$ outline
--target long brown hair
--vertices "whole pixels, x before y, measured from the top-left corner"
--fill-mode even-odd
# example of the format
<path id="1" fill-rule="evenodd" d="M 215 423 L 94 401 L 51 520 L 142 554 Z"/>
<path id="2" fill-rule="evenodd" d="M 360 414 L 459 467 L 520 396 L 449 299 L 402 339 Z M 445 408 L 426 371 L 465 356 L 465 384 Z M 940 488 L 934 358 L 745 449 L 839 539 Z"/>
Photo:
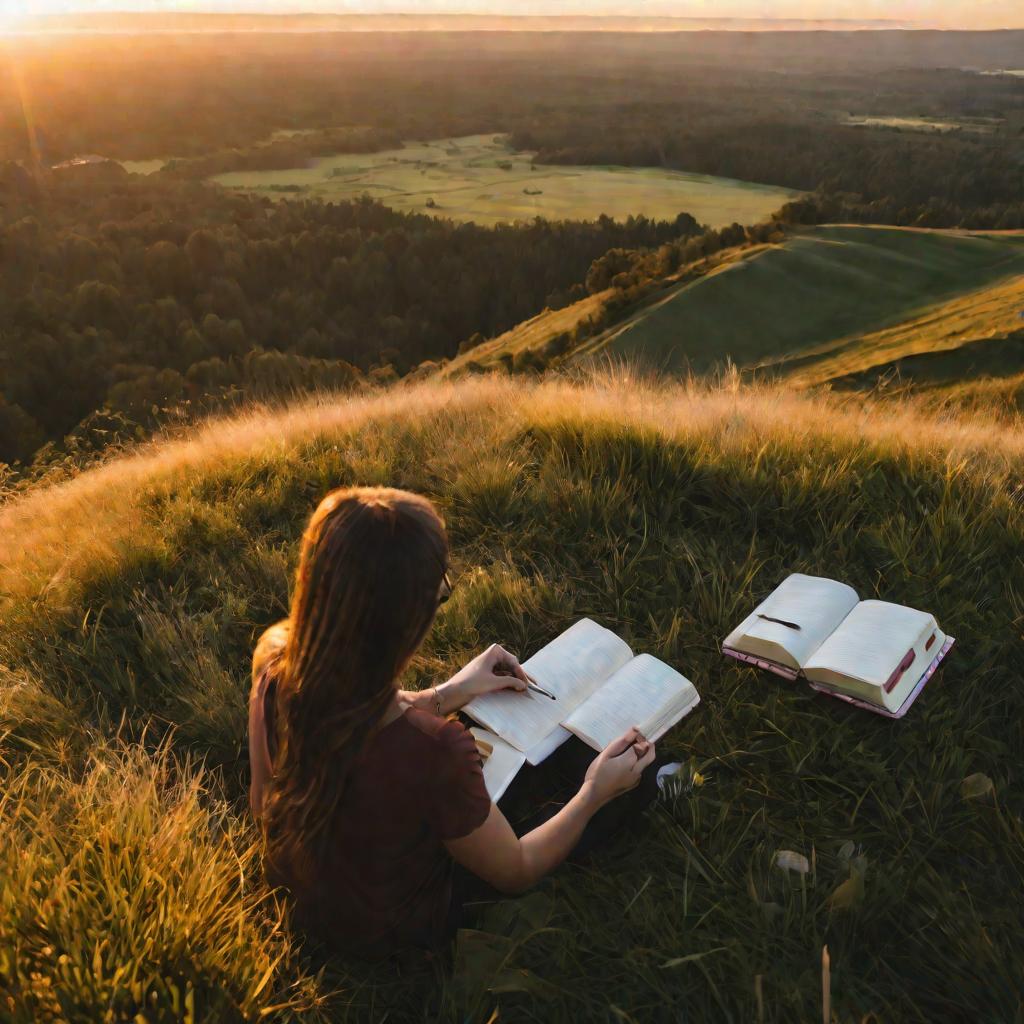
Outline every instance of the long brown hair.
<path id="1" fill-rule="evenodd" d="M 350 488 L 333 491 L 319 504 L 304 534 L 277 695 L 281 726 L 265 818 L 269 867 L 284 882 L 301 881 L 322 862 L 332 823 L 354 762 L 393 698 L 396 681 L 422 642 L 436 614 L 440 586 L 447 568 L 448 546 L 443 522 L 429 500 L 408 492 L 382 488 Z"/>

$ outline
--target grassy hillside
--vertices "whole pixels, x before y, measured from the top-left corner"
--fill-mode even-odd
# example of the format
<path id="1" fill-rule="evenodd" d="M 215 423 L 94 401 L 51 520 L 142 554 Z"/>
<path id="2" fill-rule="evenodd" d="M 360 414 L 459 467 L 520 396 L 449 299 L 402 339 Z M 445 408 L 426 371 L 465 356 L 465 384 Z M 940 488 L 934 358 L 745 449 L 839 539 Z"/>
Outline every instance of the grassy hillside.
<path id="1" fill-rule="evenodd" d="M 570 333 L 582 322 L 599 312 L 603 304 L 611 294 L 610 289 L 587 297 L 558 310 L 547 309 L 512 329 L 482 343 L 455 357 L 441 368 L 441 377 L 454 377 L 474 366 L 489 369 L 497 369 L 504 360 L 508 360 L 525 351 L 543 352 L 552 340 L 565 333 Z"/>
<path id="2" fill-rule="evenodd" d="M 1024 874 L 1021 645 L 1024 528 L 1019 479 L 1024 429 L 972 420 L 753 388 L 656 387 L 617 377 L 582 383 L 475 378 L 318 403 L 223 422 L 1 505 L 0 586 L 0 1007 L 10 1020 L 672 1021 L 788 1021 L 821 1019 L 821 947 L 831 954 L 834 1019 L 1010 1021 L 1020 1017 L 1024 956 L 1018 909 Z M 687 764 L 681 792 L 588 867 L 563 868 L 530 895 L 488 908 L 447 959 L 409 955 L 379 966 L 328 958 L 279 927 L 281 908 L 258 880 L 258 839 L 244 812 L 247 657 L 258 632 L 284 611 L 302 523 L 327 488 L 351 482 L 399 484 L 429 494 L 445 511 L 458 582 L 407 682 L 428 685 L 494 639 L 527 655 L 580 615 L 592 615 L 692 677 L 704 703 L 660 744 Z M 932 610 L 960 645 L 905 721 L 887 722 L 721 658 L 717 642 L 755 600 L 793 569 L 849 580 L 863 597 L 879 595 Z M 802 877 L 772 867 L 777 850 L 806 854 L 812 869 Z"/>
<path id="3" fill-rule="evenodd" d="M 883 330 L 837 341 L 812 352 L 780 363 L 789 383 L 800 386 L 830 382 L 838 386 L 871 385 L 882 378 L 901 375 L 923 384 L 969 380 L 984 376 L 1000 377 L 1020 369 L 1019 345 L 1013 340 L 1024 328 L 1024 271 L 1018 269 L 1014 276 L 933 305 L 926 312 Z"/>
<path id="4" fill-rule="evenodd" d="M 704 373 L 729 361 L 744 369 L 760 368 L 772 373 L 798 372 L 800 383 L 818 383 L 926 348 L 949 348 L 960 330 L 987 331 L 992 316 L 1002 324 L 1019 313 L 1020 281 L 994 298 L 981 291 L 1024 272 L 1024 234 L 986 236 L 895 228 L 832 226 L 797 234 L 779 246 L 755 248 L 714 273 L 683 286 L 657 304 L 583 345 L 578 356 L 619 356 L 664 370 Z M 965 304 L 938 311 L 958 298 Z M 944 324 L 943 311 L 956 322 Z"/>

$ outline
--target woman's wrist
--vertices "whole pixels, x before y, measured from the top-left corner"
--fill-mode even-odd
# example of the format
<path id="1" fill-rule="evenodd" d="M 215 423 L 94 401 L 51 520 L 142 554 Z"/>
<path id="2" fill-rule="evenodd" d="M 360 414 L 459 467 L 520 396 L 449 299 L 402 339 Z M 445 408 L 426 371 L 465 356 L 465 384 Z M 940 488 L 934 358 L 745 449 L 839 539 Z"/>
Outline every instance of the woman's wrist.
<path id="1" fill-rule="evenodd" d="M 463 681 L 453 678 L 441 684 L 437 687 L 442 703 L 445 707 L 445 713 L 451 713 L 459 710 L 472 698 L 472 694 L 468 694 Z"/>
<path id="2" fill-rule="evenodd" d="M 420 711 L 441 715 L 451 713 L 445 708 L 446 696 L 441 687 L 430 687 L 422 690 L 414 691 L 399 690 L 398 695 L 400 703 Z"/>
<path id="3" fill-rule="evenodd" d="M 586 779 L 581 785 L 576 795 L 581 805 L 589 816 L 593 815 L 607 803 L 608 799 L 602 797 L 592 779 Z"/>

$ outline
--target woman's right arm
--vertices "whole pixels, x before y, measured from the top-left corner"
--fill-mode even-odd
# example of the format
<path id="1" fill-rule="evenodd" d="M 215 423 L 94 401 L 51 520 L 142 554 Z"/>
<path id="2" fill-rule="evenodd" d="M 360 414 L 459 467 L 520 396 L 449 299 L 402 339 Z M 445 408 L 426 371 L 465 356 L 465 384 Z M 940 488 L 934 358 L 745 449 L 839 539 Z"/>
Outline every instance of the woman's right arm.
<path id="1" fill-rule="evenodd" d="M 656 748 L 633 729 L 612 743 L 594 759 L 579 791 L 558 813 L 522 838 L 517 837 L 500 809 L 492 803 L 489 815 L 481 826 L 467 836 L 445 842 L 446 846 L 456 861 L 502 892 L 515 893 L 531 887 L 566 858 L 578 842 L 586 825 L 595 813 L 612 799 L 632 789 L 639 783 L 642 772 L 654 759 Z"/>

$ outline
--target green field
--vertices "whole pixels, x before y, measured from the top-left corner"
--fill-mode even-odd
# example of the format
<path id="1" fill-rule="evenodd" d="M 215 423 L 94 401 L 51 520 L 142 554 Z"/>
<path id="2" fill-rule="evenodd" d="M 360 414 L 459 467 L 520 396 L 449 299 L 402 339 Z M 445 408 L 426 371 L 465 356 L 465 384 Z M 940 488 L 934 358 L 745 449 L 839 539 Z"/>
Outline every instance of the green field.
<path id="1" fill-rule="evenodd" d="M 168 161 L 164 159 L 150 159 L 152 160 L 130 161 L 119 161 L 124 168 L 130 173 L 134 174 L 147 175 L 155 173 L 162 169 Z"/>
<path id="2" fill-rule="evenodd" d="M 1015 281 L 1024 271 L 1024 234 L 982 235 L 876 227 L 832 226 L 799 233 L 779 245 L 747 250 L 705 277 L 670 291 L 664 298 L 587 343 L 579 351 L 580 357 L 615 356 L 672 372 L 708 372 L 729 362 L 745 370 L 801 374 L 807 384 L 866 369 L 862 354 L 881 362 L 924 349 L 935 336 L 937 347 L 948 348 L 958 343 L 943 332 L 942 306 L 961 296 L 999 283 L 1011 286 L 1010 296 L 999 305 L 999 324 L 1006 330 L 1017 314 Z M 918 326 L 897 340 L 875 338 L 876 346 L 862 344 L 864 336 L 914 320 Z M 974 310 L 974 320 L 957 326 L 980 333 L 991 329 L 992 309 Z M 828 360 L 832 369 L 828 375 L 813 374 L 814 364 Z"/>
<path id="3" fill-rule="evenodd" d="M 553 1024 L 618 1022 L 745 1021 L 779 1024 L 822 1019 L 822 949 L 830 953 L 833 1021 L 1017 1021 L 1024 981 L 1019 905 L 1023 876 L 1020 596 L 1024 519 L 1019 499 L 1021 426 L 845 403 L 790 391 L 647 386 L 621 378 L 582 383 L 492 376 L 340 398 L 219 423 L 0 506 L 0 529 L 18 543 L 0 547 L 0 1010 L 7 1021 L 264 1021 Z M 247 666 L 255 637 L 285 609 L 302 525 L 325 489 L 350 482 L 396 484 L 429 494 L 445 512 L 458 582 L 406 684 L 430 686 L 493 640 L 528 655 L 578 617 L 589 614 L 693 678 L 703 703 L 658 745 L 685 764 L 679 791 L 589 865 L 562 868 L 530 894 L 482 907 L 449 956 L 408 955 L 377 965 L 326 955 L 290 931 L 260 877 L 260 840 L 246 813 Z M 718 642 L 756 600 L 794 569 L 848 580 L 862 594 L 930 609 L 959 645 L 903 722 L 889 722 L 720 657 Z M 808 858 L 804 876 L 773 866 L 783 849 Z"/>
<path id="4" fill-rule="evenodd" d="M 856 126 L 888 128 L 903 130 L 927 132 L 947 132 L 960 130 L 982 134 L 991 134 L 1002 120 L 997 118 L 975 118 L 956 121 L 944 120 L 940 118 L 852 115 L 846 119 L 845 123 Z"/>
<path id="5" fill-rule="evenodd" d="M 409 144 L 400 149 L 369 154 L 342 155 L 313 160 L 309 166 L 297 169 L 226 173 L 211 179 L 228 188 L 337 201 L 368 195 L 397 210 L 425 213 L 486 225 L 534 218 L 592 220 L 603 214 L 618 220 L 641 214 L 654 219 L 671 220 L 684 211 L 708 226 L 760 222 L 798 193 L 776 187 L 656 168 L 590 167 L 533 165 L 531 153 L 513 150 L 502 136 L 480 135 Z"/>

